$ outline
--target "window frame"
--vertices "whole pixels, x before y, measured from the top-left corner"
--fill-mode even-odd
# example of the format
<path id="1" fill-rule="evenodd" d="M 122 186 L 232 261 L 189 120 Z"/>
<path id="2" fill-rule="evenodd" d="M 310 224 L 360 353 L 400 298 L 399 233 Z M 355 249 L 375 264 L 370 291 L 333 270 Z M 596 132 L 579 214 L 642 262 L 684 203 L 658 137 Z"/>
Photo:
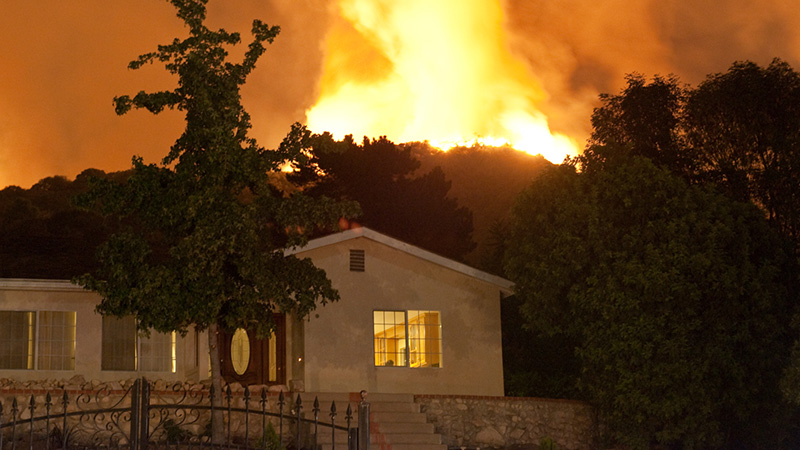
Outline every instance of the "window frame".
<path id="1" fill-rule="evenodd" d="M 416 369 L 435 369 L 442 368 L 443 351 L 442 314 L 440 310 L 396 309 L 374 309 L 372 313 L 373 337 L 373 361 L 374 367 L 396 367 Z M 409 323 L 413 320 L 432 314 L 436 314 L 436 324 L 432 325 L 425 322 Z M 402 332 L 402 337 L 398 331 L 391 337 L 380 337 L 376 330 L 383 328 L 382 333 L 386 333 L 390 326 Z M 429 332 L 435 326 L 436 332 L 433 338 L 428 338 Z M 389 344 L 391 340 L 395 340 L 394 350 L 389 351 Z M 393 313 L 394 317 L 390 321 L 386 317 L 386 313 Z M 397 321 L 397 313 L 402 313 L 402 322 Z M 378 322 L 378 312 L 383 315 L 382 321 Z M 428 349 L 431 344 L 435 344 L 435 348 Z M 414 351 L 414 345 L 418 347 Z M 392 361 L 391 365 L 386 363 Z M 415 313 L 412 318 L 411 313 Z"/>
<path id="2" fill-rule="evenodd" d="M 33 318 L 27 319 L 28 323 L 23 325 L 28 335 L 25 360 L 26 359 L 25 367 L 2 367 L 0 370 L 51 371 L 76 371 L 77 339 L 77 311 L 61 310 L 0 310 L 0 313 L 21 313 Z M 61 327 L 54 326 L 56 314 L 65 314 L 70 315 L 71 323 Z M 52 351 L 46 352 L 44 347 L 48 344 L 56 343 L 61 350 L 55 355 Z M 52 368 L 54 361 L 61 361 L 61 366 L 65 361 L 67 368 Z M 55 333 L 59 339 L 54 339 L 52 331 L 60 328 L 63 330 Z M 43 316 L 50 316 L 47 324 L 42 324 Z M 50 336 L 42 336 L 46 329 L 51 331 Z M 70 330 L 65 333 L 72 336 L 65 339 L 64 330 Z M 9 343 L 13 344 L 13 340 L 9 339 Z M 47 360 L 49 364 L 42 364 Z"/>
<path id="3" fill-rule="evenodd" d="M 151 337 L 144 337 L 136 326 L 135 317 L 131 316 L 120 317 L 110 316 L 102 316 L 101 340 L 101 372 L 136 372 L 159 373 L 177 373 L 177 340 L 175 332 L 161 333 L 151 330 Z M 118 341 L 123 341 L 123 345 L 118 349 L 127 352 L 133 350 L 133 355 L 123 354 L 125 355 L 106 354 L 114 351 L 114 346 L 106 335 L 106 326 L 110 330 L 119 329 L 113 325 L 129 320 L 133 320 L 133 345 L 125 345 L 124 335 L 114 337 Z M 143 345 L 156 344 L 156 342 L 146 342 L 152 339 L 155 333 L 162 336 L 158 337 L 167 342 L 164 346 L 168 355 L 168 362 L 169 368 L 165 370 L 152 370 L 150 366 L 158 366 L 154 363 L 158 357 L 152 354 L 143 355 Z M 123 328 L 128 332 L 131 324 L 126 324 Z M 111 360 L 115 364 L 106 364 L 107 359 Z M 125 368 L 126 364 L 133 368 Z M 132 362 L 127 360 L 132 358 Z M 144 364 L 145 369 L 141 369 Z M 142 362 L 146 359 L 146 363 Z"/>

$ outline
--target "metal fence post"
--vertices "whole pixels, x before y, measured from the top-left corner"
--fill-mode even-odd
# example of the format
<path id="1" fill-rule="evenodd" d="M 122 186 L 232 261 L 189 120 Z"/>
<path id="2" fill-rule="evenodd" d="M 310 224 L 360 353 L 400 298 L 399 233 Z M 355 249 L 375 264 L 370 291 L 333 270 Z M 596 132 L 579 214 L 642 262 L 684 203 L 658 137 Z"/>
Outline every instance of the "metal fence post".
<path id="1" fill-rule="evenodd" d="M 301 434 L 301 425 L 302 417 L 301 412 L 302 406 L 302 402 L 300 394 L 298 392 L 295 405 L 296 407 L 296 433 L 295 448 L 301 448 L 300 444 Z"/>
<path id="2" fill-rule="evenodd" d="M 368 393 L 365 389 L 360 392 L 361 398 L 358 408 L 358 450 L 370 450 L 370 405 L 366 398 Z"/>
<path id="3" fill-rule="evenodd" d="M 68 392 L 67 394 L 66 386 L 63 387 L 63 393 L 61 401 L 62 405 L 62 414 L 63 418 L 62 427 L 62 449 L 68 449 L 68 441 L 67 418 L 68 414 L 67 413 L 69 401 Z"/>
<path id="4" fill-rule="evenodd" d="M 149 382 L 143 378 L 141 380 L 141 402 L 139 410 L 140 410 L 140 431 L 141 431 L 139 443 L 139 450 L 147 450 L 149 442 L 149 414 L 150 392 L 150 387 Z"/>
<path id="5" fill-rule="evenodd" d="M 140 397 L 140 392 L 141 380 L 137 378 L 134 382 L 131 392 L 131 407 L 130 411 L 131 417 L 129 437 L 129 442 L 132 450 L 138 450 L 139 436 Z"/>
<path id="6" fill-rule="evenodd" d="M 35 396 L 31 395 L 29 403 L 30 424 L 29 427 L 29 450 L 33 450 L 34 433 L 33 431 L 34 427 L 34 423 L 35 411 L 36 407 Z"/>
<path id="7" fill-rule="evenodd" d="M 3 423 L 3 409 L 2 402 L 0 402 L 0 428 L 2 427 Z M 3 434 L 5 433 L 0 432 L 0 449 L 4 448 L 3 447 Z"/>

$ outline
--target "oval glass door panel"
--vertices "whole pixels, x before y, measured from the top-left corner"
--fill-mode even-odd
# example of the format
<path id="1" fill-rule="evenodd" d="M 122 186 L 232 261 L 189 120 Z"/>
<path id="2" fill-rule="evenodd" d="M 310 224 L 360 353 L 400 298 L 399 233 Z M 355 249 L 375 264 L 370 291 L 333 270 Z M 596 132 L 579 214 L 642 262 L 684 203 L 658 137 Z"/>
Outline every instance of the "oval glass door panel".
<path id="1" fill-rule="evenodd" d="M 246 372 L 249 365 L 250 357 L 250 343 L 247 333 L 244 329 L 240 328 L 235 331 L 235 332 L 231 340 L 231 347 L 230 351 L 233 368 L 236 374 L 242 375 Z"/>

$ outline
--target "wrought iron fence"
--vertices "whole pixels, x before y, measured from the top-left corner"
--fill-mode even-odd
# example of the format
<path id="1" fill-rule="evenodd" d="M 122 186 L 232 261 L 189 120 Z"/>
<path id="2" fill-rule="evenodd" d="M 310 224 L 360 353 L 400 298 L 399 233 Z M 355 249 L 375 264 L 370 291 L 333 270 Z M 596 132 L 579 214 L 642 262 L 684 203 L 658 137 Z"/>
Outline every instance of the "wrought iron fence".
<path id="1" fill-rule="evenodd" d="M 143 379 L 139 379 L 126 389 L 113 389 L 101 386 L 69 392 L 65 389 L 56 398 L 48 391 L 44 396 L 32 394 L 25 402 L 19 402 L 16 396 L 9 404 L 0 402 L 0 450 L 94 448 L 145 450 L 149 448 L 231 448 L 271 450 L 292 449 L 320 449 L 324 443 L 327 448 L 369 449 L 369 407 L 364 392 L 355 412 L 349 402 L 343 417 L 339 416 L 335 402 L 331 402 L 330 409 L 323 412 L 318 396 L 307 413 L 300 394 L 287 400 L 281 391 L 276 399 L 264 389 L 254 397 L 246 386 L 243 392 L 233 393 L 229 385 L 222 395 L 222 407 L 214 407 L 214 390 L 196 386 L 188 388 L 181 383 L 159 387 Z M 222 435 L 211 431 L 216 428 L 222 430 Z M 222 426 L 216 426 L 215 421 L 222 421 Z"/>

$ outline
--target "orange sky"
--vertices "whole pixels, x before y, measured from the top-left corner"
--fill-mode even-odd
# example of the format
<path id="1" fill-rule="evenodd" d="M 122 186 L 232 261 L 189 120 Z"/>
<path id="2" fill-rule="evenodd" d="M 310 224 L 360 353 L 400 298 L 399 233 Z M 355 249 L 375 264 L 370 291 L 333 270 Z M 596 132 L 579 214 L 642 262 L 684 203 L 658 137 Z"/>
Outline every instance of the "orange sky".
<path id="1" fill-rule="evenodd" d="M 39 0 L 3 0 L 0 27 L 0 187 L 15 184 L 26 188 L 47 175 L 73 176 L 90 166 L 110 171 L 128 168 L 134 153 L 153 163 L 163 156 L 182 129 L 182 117 L 173 111 L 154 116 L 141 110 L 119 118 L 113 113 L 112 98 L 116 95 L 170 88 L 174 81 L 158 66 L 128 72 L 127 62 L 184 32 L 170 5 L 165 0 Z M 547 115 L 552 130 L 583 141 L 589 132 L 589 117 L 599 92 L 617 92 L 626 74 L 634 71 L 648 75 L 674 73 L 687 83 L 697 84 L 707 73 L 725 71 L 733 61 L 748 59 L 764 64 L 779 56 L 800 70 L 800 13 L 793 0 L 765 2 L 737 0 L 645 0 L 634 2 L 627 0 L 509 0 L 502 2 L 511 52 L 526 65 L 547 94 L 540 108 Z M 244 104 L 253 117 L 253 135 L 266 147 L 275 147 L 294 121 L 305 121 L 305 111 L 315 104 L 324 57 L 324 41 L 339 12 L 331 0 L 212 0 L 209 9 L 210 26 L 246 32 L 253 17 L 281 26 L 282 31 L 249 80 L 243 92 Z M 407 23 L 408 33 L 421 24 Z"/>

